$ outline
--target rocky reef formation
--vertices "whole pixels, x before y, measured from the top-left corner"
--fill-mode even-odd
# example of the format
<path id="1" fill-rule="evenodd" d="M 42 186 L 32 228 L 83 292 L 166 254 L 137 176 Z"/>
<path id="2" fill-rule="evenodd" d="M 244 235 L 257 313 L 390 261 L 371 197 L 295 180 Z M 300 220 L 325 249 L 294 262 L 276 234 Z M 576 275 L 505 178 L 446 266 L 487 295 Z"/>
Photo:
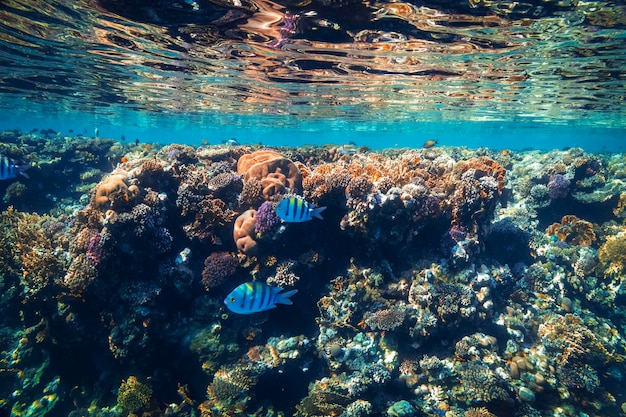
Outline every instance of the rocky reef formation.
<path id="1" fill-rule="evenodd" d="M 626 158 L 589 154 L 577 149 L 540 154 L 445 148 L 368 151 L 343 154 L 333 147 L 267 149 L 239 146 L 138 145 L 91 139 L 82 149 L 87 159 L 64 159 L 49 184 L 52 206 L 13 196 L 18 182 L 28 194 L 48 184 L 46 163 L 33 164 L 31 179 L 4 184 L 6 205 L 0 215 L 0 230 L 6 242 L 0 249 L 1 331 L 0 409 L 19 415 L 106 415 L 237 416 L 241 415 L 354 416 L 413 416 L 570 415 L 575 412 L 619 416 L 626 408 L 620 382 L 626 370 L 625 309 L 626 227 L 624 223 Z M 247 316 L 231 313 L 221 301 L 234 287 L 251 280 L 299 290 L 289 306 Z M 77 155 L 77 137 L 63 141 L 5 131 L 2 152 L 26 160 L 59 152 Z M 323 218 L 301 223 L 283 223 L 273 211 L 282 198 L 297 194 L 316 206 L 327 206 Z M 104 161 L 118 154 L 108 173 L 104 169 L 69 188 L 54 188 L 61 175 L 89 170 L 84 161 Z"/>

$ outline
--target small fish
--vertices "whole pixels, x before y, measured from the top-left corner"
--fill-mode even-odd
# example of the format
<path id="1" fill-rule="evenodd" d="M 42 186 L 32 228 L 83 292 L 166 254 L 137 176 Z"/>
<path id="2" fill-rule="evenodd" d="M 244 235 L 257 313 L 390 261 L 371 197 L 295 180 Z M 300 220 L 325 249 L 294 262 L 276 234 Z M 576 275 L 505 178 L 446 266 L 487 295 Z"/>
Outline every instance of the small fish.
<path id="1" fill-rule="evenodd" d="M 355 145 L 354 142 L 350 142 L 350 143 L 343 145 L 338 148 L 338 153 L 343 156 L 346 155 L 353 155 L 357 153 L 357 150 Z"/>
<path id="2" fill-rule="evenodd" d="M 233 146 L 238 146 L 241 144 L 234 138 L 230 138 L 226 140 L 223 140 L 222 143 L 225 144 Z"/>
<path id="3" fill-rule="evenodd" d="M 310 204 L 300 197 L 288 197 L 281 200 L 279 204 L 276 206 L 275 211 L 279 218 L 286 222 L 304 222 L 312 220 L 313 216 L 323 220 L 323 218 L 320 213 L 324 211 L 327 207 L 315 207 L 314 205 Z"/>
<path id="4" fill-rule="evenodd" d="M 99 135 L 99 131 L 98 127 L 95 127 L 94 131 L 94 135 L 97 139 Z"/>
<path id="5" fill-rule="evenodd" d="M 428 149 L 426 148 L 431 148 L 438 144 L 438 141 L 436 140 L 431 140 L 424 141 L 423 148 Z"/>
<path id="6" fill-rule="evenodd" d="M 298 290 L 291 290 L 281 294 L 282 288 L 269 286 L 260 282 L 248 282 L 238 286 L 224 299 L 224 303 L 228 309 L 237 314 L 250 314 L 268 310 L 276 307 L 276 304 L 282 304 L 291 305 L 292 301 L 288 298 L 297 293 Z"/>
<path id="7" fill-rule="evenodd" d="M 18 174 L 28 178 L 30 177 L 24 172 L 29 166 L 23 166 L 17 165 L 13 159 L 9 158 L 4 155 L 0 154 L 0 180 L 5 180 L 9 179 L 16 178 Z"/>

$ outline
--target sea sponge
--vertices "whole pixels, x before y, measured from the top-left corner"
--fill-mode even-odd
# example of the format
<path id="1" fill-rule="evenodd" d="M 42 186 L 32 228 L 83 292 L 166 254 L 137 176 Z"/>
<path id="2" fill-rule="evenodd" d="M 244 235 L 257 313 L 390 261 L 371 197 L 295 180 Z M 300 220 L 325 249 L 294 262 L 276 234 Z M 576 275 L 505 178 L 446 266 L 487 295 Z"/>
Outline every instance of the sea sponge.
<path id="1" fill-rule="evenodd" d="M 265 200 L 273 200 L 274 196 L 278 194 L 283 194 L 288 191 L 295 192 L 300 192 L 302 185 L 302 178 L 298 168 L 293 162 L 276 152 L 268 150 L 262 150 L 241 156 L 238 161 L 237 168 L 238 174 L 244 174 L 244 181 L 247 181 L 254 177 L 261 182 L 262 193 Z"/>
<path id="2" fill-rule="evenodd" d="M 250 209 L 241 214 L 235 221 L 233 235 L 237 248 L 246 255 L 254 255 L 257 250 L 257 243 L 253 238 L 255 232 L 256 214 L 256 210 Z"/>

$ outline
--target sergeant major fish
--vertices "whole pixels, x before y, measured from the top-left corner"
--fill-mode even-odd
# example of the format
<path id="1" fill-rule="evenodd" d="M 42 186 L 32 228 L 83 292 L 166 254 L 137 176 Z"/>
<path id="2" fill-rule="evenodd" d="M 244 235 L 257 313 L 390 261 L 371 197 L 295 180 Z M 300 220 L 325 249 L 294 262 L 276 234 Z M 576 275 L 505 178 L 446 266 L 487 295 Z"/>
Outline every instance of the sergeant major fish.
<path id="1" fill-rule="evenodd" d="M 285 222 L 304 222 L 309 221 L 314 217 L 324 220 L 320 213 L 324 211 L 327 207 L 316 207 L 300 197 L 291 197 L 285 198 L 276 206 L 275 211 L 278 217 Z"/>
<path id="2" fill-rule="evenodd" d="M 21 166 L 16 164 L 16 161 L 4 155 L 0 154 L 0 180 L 5 180 L 9 179 L 16 178 L 18 174 L 28 178 L 30 177 L 24 172 L 29 166 Z"/>
<path id="3" fill-rule="evenodd" d="M 288 298 L 297 293 L 298 290 L 292 290 L 282 293 L 283 288 L 269 286 L 260 282 L 248 282 L 238 286 L 224 299 L 224 303 L 229 310 L 238 314 L 250 314 L 268 310 L 276 307 L 276 304 L 292 305 L 292 301 Z"/>

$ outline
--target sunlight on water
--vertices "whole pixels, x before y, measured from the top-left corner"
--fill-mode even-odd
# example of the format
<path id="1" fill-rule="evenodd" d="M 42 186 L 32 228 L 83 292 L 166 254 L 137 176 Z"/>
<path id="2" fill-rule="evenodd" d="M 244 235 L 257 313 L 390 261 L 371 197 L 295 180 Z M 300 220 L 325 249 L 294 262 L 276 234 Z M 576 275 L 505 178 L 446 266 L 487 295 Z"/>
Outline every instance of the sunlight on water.
<path id="1" fill-rule="evenodd" d="M 155 2 L 79 1 L 69 7 L 65 2 L 9 1 L 2 7 L 0 29 L 0 105 L 12 113 L 1 121 L 8 129 L 50 117 L 58 119 L 60 127 L 79 121 L 93 129 L 95 124 L 154 130 L 149 134 L 159 140 L 158 129 L 173 131 L 224 128 L 226 135 L 241 129 L 287 128 L 308 131 L 350 130 L 388 132 L 408 132 L 415 128 L 414 123 L 439 124 L 466 122 L 498 122 L 508 127 L 538 125 L 547 130 L 559 126 L 609 128 L 605 136 L 619 136 L 626 123 L 623 103 L 626 60 L 624 8 L 601 3 L 471 1 L 467 4 L 441 1 L 419 6 L 409 3 L 338 1 L 285 1 Z M 445 137 L 447 129 L 434 129 L 434 134 Z M 504 135 L 508 141 L 521 135 Z M 450 134 L 450 142 L 456 143 L 455 134 Z"/>

